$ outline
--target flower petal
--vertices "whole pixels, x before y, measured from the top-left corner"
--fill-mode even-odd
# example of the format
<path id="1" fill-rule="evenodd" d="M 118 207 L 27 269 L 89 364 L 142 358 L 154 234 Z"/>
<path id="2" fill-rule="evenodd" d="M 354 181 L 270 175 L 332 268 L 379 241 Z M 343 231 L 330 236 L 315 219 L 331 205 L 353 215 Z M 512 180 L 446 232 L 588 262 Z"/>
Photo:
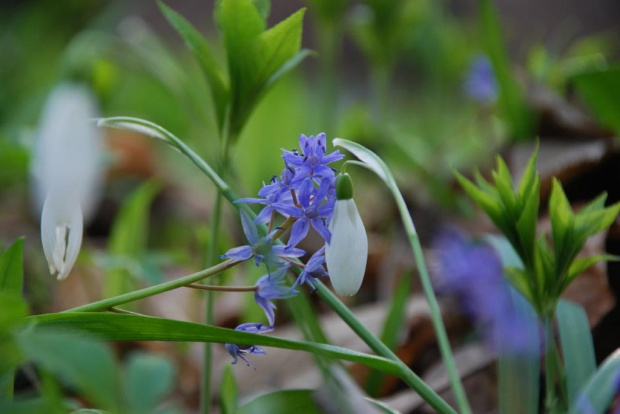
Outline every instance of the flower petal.
<path id="1" fill-rule="evenodd" d="M 291 247 L 295 246 L 305 238 L 308 232 L 309 228 L 309 220 L 305 218 L 301 218 L 294 223 L 291 229 L 291 234 L 287 245 Z"/>
<path id="2" fill-rule="evenodd" d="M 246 260 L 252 257 L 253 253 L 251 247 L 247 245 L 243 246 L 239 246 L 229 250 L 224 254 L 219 257 L 233 260 L 242 261 Z"/>

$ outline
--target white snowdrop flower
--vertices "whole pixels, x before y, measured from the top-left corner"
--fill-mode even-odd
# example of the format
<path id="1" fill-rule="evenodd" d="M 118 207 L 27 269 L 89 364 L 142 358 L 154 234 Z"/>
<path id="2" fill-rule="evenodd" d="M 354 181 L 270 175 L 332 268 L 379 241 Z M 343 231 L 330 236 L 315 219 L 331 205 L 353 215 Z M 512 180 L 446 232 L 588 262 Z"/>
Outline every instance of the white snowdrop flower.
<path id="1" fill-rule="evenodd" d="M 58 279 L 65 279 L 76 260 L 82 242 L 83 221 L 91 218 L 99 200 L 100 189 L 103 178 L 102 159 L 102 134 L 93 120 L 100 115 L 96 99 L 88 87 L 78 84 L 67 83 L 56 86 L 46 101 L 36 139 L 34 154 L 31 167 L 32 181 L 32 196 L 36 210 L 41 214 L 41 229 L 43 248 L 52 275 L 58 273 Z"/>
<path id="2" fill-rule="evenodd" d="M 354 192 L 349 174 L 341 174 L 338 178 L 336 187 L 337 199 L 329 226 L 331 234 L 331 240 L 325 249 L 325 257 L 332 285 L 338 294 L 344 296 L 352 296 L 358 291 L 362 283 L 366 267 L 368 251 L 368 241 L 366 231 L 352 196 Z"/>

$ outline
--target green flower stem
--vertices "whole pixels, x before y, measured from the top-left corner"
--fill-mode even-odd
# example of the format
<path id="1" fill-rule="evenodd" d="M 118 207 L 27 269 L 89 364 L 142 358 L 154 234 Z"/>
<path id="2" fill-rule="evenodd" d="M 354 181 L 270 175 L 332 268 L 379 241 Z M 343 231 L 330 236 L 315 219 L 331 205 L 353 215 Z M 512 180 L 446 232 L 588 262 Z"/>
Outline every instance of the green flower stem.
<path id="1" fill-rule="evenodd" d="M 232 292 L 252 292 L 257 290 L 257 286 L 224 286 L 214 285 L 200 284 L 195 283 L 184 286 L 190 288 L 201 290 L 209 291 Z"/>
<path id="2" fill-rule="evenodd" d="M 207 269 L 202 270 L 196 273 L 173 280 L 135 291 L 70 309 L 63 312 L 92 312 L 105 311 L 110 308 L 134 301 L 142 299 L 182 287 L 216 275 L 243 262 L 244 261 L 228 260 Z"/>
<path id="3" fill-rule="evenodd" d="M 211 222 L 211 230 L 208 242 L 205 260 L 205 267 L 212 267 L 216 261 L 219 236 L 220 224 L 222 216 L 222 201 L 223 197 L 222 190 L 218 187 L 214 207 L 214 213 Z M 211 402 L 210 398 L 211 394 L 212 348 L 211 342 L 205 342 L 204 347 L 204 358 L 201 382 L 201 410 L 203 414 L 210 414 L 211 410 Z M 219 174 L 214 174 L 219 177 L 222 182 L 225 183 L 223 178 L 226 174 L 230 163 L 230 143 L 234 141 L 234 137 L 225 132 L 222 138 L 223 152 Z M 205 314 L 205 323 L 213 326 L 215 317 L 215 292 L 210 290 L 206 293 Z M 208 168 L 208 164 L 203 162 Z"/>
<path id="4" fill-rule="evenodd" d="M 401 374 L 401 378 L 427 402 L 440 413 L 456 413 L 452 408 L 421 379 L 388 347 L 376 336 L 365 327 L 355 316 L 346 305 L 344 305 L 320 280 L 315 281 L 316 292 L 327 305 L 339 315 L 364 342 L 377 354 L 397 362 L 402 369 L 403 373 L 407 372 L 406 377 Z"/>
<path id="5" fill-rule="evenodd" d="M 460 410 L 462 414 L 471 414 L 471 409 L 455 364 L 454 358 L 440 310 L 425 262 L 421 244 L 405 201 L 397 186 L 391 173 L 380 158 L 373 153 L 377 166 L 372 166 L 366 163 L 352 160 L 345 162 L 344 167 L 348 165 L 355 165 L 363 167 L 379 175 L 390 189 L 397 205 L 407 235 L 410 243 L 418 270 L 423 290 L 427 300 L 431 317 L 437 337 L 438 345 Z M 376 170 L 377 167 L 385 169 L 382 173 Z M 350 150 L 352 148 L 344 147 Z"/>
<path id="6" fill-rule="evenodd" d="M 543 323 L 545 336 L 545 381 L 546 389 L 545 408 L 549 414 L 567 412 L 567 397 L 566 392 L 562 392 L 563 390 L 562 365 L 560 360 L 559 353 L 555 340 L 553 332 L 553 317 L 545 318 Z M 558 385 L 562 394 L 558 395 Z"/>

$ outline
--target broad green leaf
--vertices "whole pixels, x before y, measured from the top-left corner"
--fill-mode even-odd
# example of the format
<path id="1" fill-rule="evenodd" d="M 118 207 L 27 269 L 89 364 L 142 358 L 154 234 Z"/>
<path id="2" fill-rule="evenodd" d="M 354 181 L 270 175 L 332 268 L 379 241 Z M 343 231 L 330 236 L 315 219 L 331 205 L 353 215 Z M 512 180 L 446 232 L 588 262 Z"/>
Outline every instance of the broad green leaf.
<path id="1" fill-rule="evenodd" d="M 395 286 L 388 314 L 383 324 L 383 329 L 380 338 L 382 342 L 393 350 L 398 346 L 398 341 L 403 331 L 403 325 L 405 318 L 406 307 L 411 293 L 412 285 L 412 278 L 408 275 L 403 275 Z M 381 386 L 385 378 L 383 374 L 377 371 L 371 371 L 368 376 L 366 387 L 368 394 L 375 397 L 379 395 Z"/>
<path id="2" fill-rule="evenodd" d="M 229 364 L 225 369 L 220 389 L 220 403 L 222 414 L 233 414 L 237 413 L 238 405 L 238 390 L 232 368 Z"/>
<path id="3" fill-rule="evenodd" d="M 259 413 L 282 414 L 298 413 L 311 414 L 319 414 L 323 412 L 316 405 L 313 400 L 314 390 L 284 390 L 263 395 L 259 397 L 239 408 L 236 414 L 252 414 Z"/>
<path id="4" fill-rule="evenodd" d="M 40 397 L 36 397 L 10 403 L 1 399 L 0 400 L 0 412 L 4 414 L 24 414 L 47 413 L 55 413 L 58 408 L 51 404 L 50 403 L 47 398 Z"/>
<path id="5" fill-rule="evenodd" d="M 517 354 L 508 347 L 498 352 L 498 371 L 499 413 L 504 414 L 535 414 L 539 413 L 540 384 L 540 364 L 539 331 L 538 320 L 532 306 L 520 295 L 512 289 L 512 303 L 519 319 L 520 328 L 527 332 L 531 337 L 532 345 L 528 351 Z"/>
<path id="6" fill-rule="evenodd" d="M 239 67 L 232 75 L 234 80 L 233 84 L 234 98 L 231 116 L 231 129 L 234 135 L 239 133 L 247 120 L 262 93 L 264 93 L 269 82 L 273 83 L 275 79 L 270 78 L 292 59 L 294 59 L 292 63 L 288 65 L 285 71 L 289 70 L 301 61 L 307 54 L 298 55 L 301 43 L 302 25 L 305 9 L 301 9 L 270 29 L 262 33 L 246 47 L 243 57 L 238 63 Z"/>
<path id="7" fill-rule="evenodd" d="M 210 86 L 213 100 L 216 111 L 216 118 L 221 131 L 224 126 L 226 113 L 230 97 L 228 81 L 220 66 L 213 55 L 211 49 L 203 35 L 197 30 L 182 16 L 164 4 L 159 0 L 158 5 L 169 22 L 178 32 L 184 40 L 187 46 L 197 60 Z"/>
<path id="8" fill-rule="evenodd" d="M 580 391 L 587 381 L 596 371 L 596 364 L 593 341 L 586 313 L 582 307 L 576 304 L 564 300 L 560 300 L 556 313 L 560 337 L 560 341 L 565 368 L 569 401 L 570 407 L 576 402 Z"/>
<path id="9" fill-rule="evenodd" d="M 479 0 L 483 36 L 486 51 L 492 63 L 493 69 L 499 85 L 499 104 L 503 115 L 508 123 L 514 138 L 519 139 L 526 139 L 531 138 L 533 127 L 533 116 L 531 111 L 527 106 L 524 95 L 511 72 L 511 66 L 504 40 L 500 20 L 492 0 Z"/>
<path id="10" fill-rule="evenodd" d="M 22 256 L 23 244 L 23 239 L 19 239 L 14 243 L 0 255 L 0 291 L 21 298 L 23 289 L 23 260 Z"/>
<path id="11" fill-rule="evenodd" d="M 516 354 L 508 349 L 500 348 L 498 355 L 499 397 L 499 408 L 501 414 L 538 414 L 539 388 L 540 349 L 537 345 L 539 339 L 537 318 L 534 310 L 528 302 L 514 290 L 511 289 L 512 304 L 520 322 L 520 329 L 527 330 L 534 343 L 528 353 Z M 512 246 L 505 238 L 491 235 L 486 235 L 485 239 L 498 253 L 503 266 L 507 269 L 522 272 L 523 264 Z M 517 277 L 522 280 L 523 275 Z"/>
<path id="12" fill-rule="evenodd" d="M 118 407 L 118 382 L 116 362 L 111 350 L 107 347 L 84 336 L 59 329 L 48 329 L 41 327 L 28 327 L 15 334 L 15 339 L 26 358 L 32 361 L 69 382 L 73 386 L 81 390 L 90 401 L 98 407 L 116 412 Z"/>
<path id="13" fill-rule="evenodd" d="M 620 134 L 620 119 L 617 114 L 620 113 L 620 67 L 614 67 L 601 71 L 588 73 L 577 76 L 572 79 L 578 94 L 581 96 L 597 118 L 603 123 L 614 130 L 616 134 Z"/>
<path id="14" fill-rule="evenodd" d="M 576 403 L 574 403 L 570 412 L 572 414 L 580 414 L 587 413 L 604 414 L 608 412 L 614 397 L 617 393 L 617 381 L 620 370 L 620 350 L 616 350 L 611 356 L 606 359 L 595 374 L 589 378 L 586 384 L 582 389 Z"/>
<path id="15" fill-rule="evenodd" d="M 108 313 L 67 312 L 55 314 L 47 314 L 30 317 L 26 320 L 36 323 L 40 326 L 55 329 L 70 329 L 94 335 L 110 341 L 154 341 L 234 343 L 240 345 L 255 345 L 304 351 L 318 355 L 360 363 L 396 376 L 401 374 L 399 364 L 386 358 L 374 356 L 331 345 L 298 341 L 248 333 L 217 327 L 160 318 Z"/>
<path id="16" fill-rule="evenodd" d="M 112 258 L 121 258 L 126 262 L 138 264 L 145 253 L 147 244 L 150 206 L 152 201 L 159 190 L 159 185 L 154 182 L 148 182 L 137 189 L 123 205 L 114 222 L 108 244 L 107 254 Z M 106 274 L 104 292 L 106 297 L 113 297 L 131 291 L 136 287 L 135 278 L 135 272 L 131 272 L 128 268 L 118 268 L 110 271 Z"/>
<path id="17" fill-rule="evenodd" d="M 143 353 L 133 353 L 129 359 L 126 368 L 126 380 L 124 388 L 128 406 L 132 414 L 146 414 L 154 412 L 158 404 L 174 389 L 176 373 L 172 361 L 165 357 Z"/>

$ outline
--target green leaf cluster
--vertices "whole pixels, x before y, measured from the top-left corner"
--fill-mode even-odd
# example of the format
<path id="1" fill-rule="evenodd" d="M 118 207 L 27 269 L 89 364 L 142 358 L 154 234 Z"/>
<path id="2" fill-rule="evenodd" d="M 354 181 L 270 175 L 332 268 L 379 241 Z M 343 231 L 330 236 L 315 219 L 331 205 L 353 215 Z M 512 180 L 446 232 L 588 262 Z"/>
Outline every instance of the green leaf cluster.
<path id="1" fill-rule="evenodd" d="M 266 29 L 266 18 L 269 12 L 269 0 L 221 0 L 216 3 L 215 17 L 226 55 L 227 67 L 218 62 L 211 46 L 205 37 L 182 16 L 161 2 L 159 4 L 162 11 L 170 23 L 175 27 L 198 62 L 210 87 L 215 110 L 215 117 L 221 135 L 237 137 L 262 96 L 280 77 L 298 65 L 311 52 L 300 49 L 301 43 L 302 26 L 305 9 L 301 9 L 271 28 Z"/>
<path id="2" fill-rule="evenodd" d="M 540 202 L 540 175 L 536 172 L 537 151 L 530 159 L 518 187 L 515 192 L 511 175 L 504 160 L 498 156 L 496 169 L 492 172 L 492 183 L 485 180 L 480 173 L 476 171 L 473 182 L 456 172 L 456 176 L 461 185 L 468 194 L 485 212 L 499 230 L 503 233 L 514 249 L 523 263 L 523 268 L 509 267 L 505 269 L 508 280 L 531 302 L 539 316 L 547 319 L 553 316 L 560 296 L 576 276 L 597 262 L 603 260 L 615 260 L 616 257 L 609 255 L 599 255 L 583 258 L 576 257 L 589 237 L 602 231 L 612 224 L 620 212 L 620 203 L 605 208 L 606 193 L 601 195 L 577 213 L 573 211 L 560 183 L 554 178 L 549 205 L 549 213 L 551 220 L 551 246 L 546 235 L 537 235 L 536 227 Z"/>

